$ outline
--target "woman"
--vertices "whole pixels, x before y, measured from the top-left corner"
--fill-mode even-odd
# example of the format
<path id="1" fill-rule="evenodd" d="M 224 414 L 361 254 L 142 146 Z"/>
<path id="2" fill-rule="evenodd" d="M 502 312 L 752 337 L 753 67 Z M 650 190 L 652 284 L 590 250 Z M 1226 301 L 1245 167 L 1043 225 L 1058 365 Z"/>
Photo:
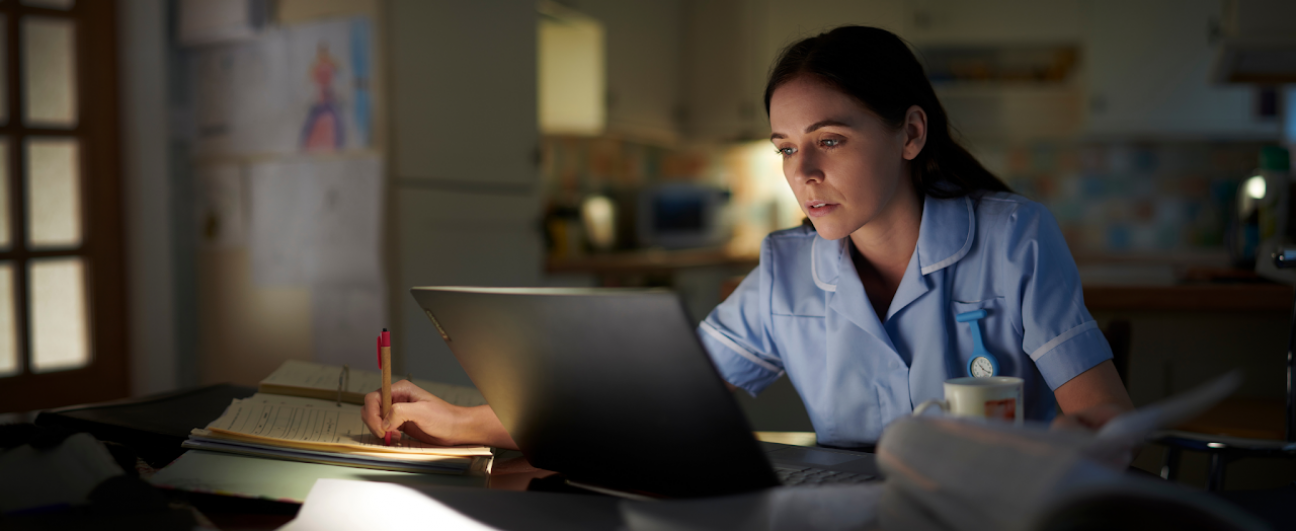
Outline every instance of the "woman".
<path id="1" fill-rule="evenodd" d="M 916 58 L 898 37 L 881 29 L 847 26 L 799 42 L 785 50 L 770 76 L 765 95 L 774 148 L 781 155 L 785 174 L 811 225 L 772 233 L 762 244 L 760 266 L 700 325 L 700 338 L 727 383 L 755 394 L 786 373 L 804 400 L 821 444 L 850 447 L 872 445 L 888 422 L 911 413 L 915 403 L 942 397 L 944 380 L 965 375 L 973 345 L 968 323 L 956 322 L 955 314 L 984 309 L 988 313 L 980 322 L 987 349 L 999 359 L 999 374 L 1024 378 L 1026 418 L 1048 421 L 1058 405 L 1064 414 L 1054 424 L 1095 428 L 1132 406 L 1111 362 L 1110 348 L 1083 304 L 1078 273 L 1056 223 L 1045 207 L 1013 194 L 950 137 L 946 115 Z M 403 381 L 393 391 L 398 403 L 387 427 L 378 418 L 376 392 L 366 397 L 365 420 L 376 435 L 395 428 L 430 442 L 516 447 L 488 407 L 457 408 Z"/>

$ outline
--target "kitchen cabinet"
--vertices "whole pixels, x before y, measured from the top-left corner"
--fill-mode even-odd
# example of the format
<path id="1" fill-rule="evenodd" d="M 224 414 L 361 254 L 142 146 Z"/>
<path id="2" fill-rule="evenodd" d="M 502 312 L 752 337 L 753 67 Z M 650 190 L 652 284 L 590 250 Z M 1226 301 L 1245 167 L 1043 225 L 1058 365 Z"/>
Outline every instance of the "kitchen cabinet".
<path id="1" fill-rule="evenodd" d="M 771 0 L 708 0 L 686 3 L 684 66 L 685 133 L 692 138 L 722 140 L 761 138 L 767 127 L 763 106 L 764 79 L 780 50 L 790 42 L 845 24 L 873 25 L 893 31 L 919 49 L 1009 47 L 1024 45 L 1073 45 L 1081 50 L 1076 78 L 1064 85 L 1034 86 L 988 83 L 982 86 L 941 88 L 941 97 L 970 112 L 962 129 L 973 136 L 1028 137 L 1269 139 L 1279 136 L 1278 120 L 1255 117 L 1255 88 L 1212 84 L 1208 79 L 1216 44 L 1210 35 L 1221 14 L 1220 0 L 1051 0 L 1047 1 L 999 0 L 971 3 L 948 0 L 905 1 L 895 0 L 806 0 L 793 6 Z M 1063 110 L 1053 116 L 1036 111 L 1049 105 Z M 956 121 L 966 112 L 950 109 Z"/>
<path id="2" fill-rule="evenodd" d="M 389 285 L 399 356 L 392 361 L 397 373 L 466 385 L 471 383 L 409 292 L 409 285 L 538 285 L 544 247 L 535 226 L 541 203 L 535 159 L 537 140 L 536 6 L 533 0 L 474 2 L 396 0 L 388 3 L 390 26 L 392 150 L 386 213 Z"/>
<path id="3" fill-rule="evenodd" d="M 864 24 L 892 28 L 903 20 L 906 9 L 903 2 L 896 0 L 835 1 L 809 0 L 791 5 L 770 0 L 704 0 L 688 3 L 685 8 L 684 131 L 691 138 L 706 141 L 726 141 L 759 139 L 768 135 L 768 124 L 762 96 L 768 73 L 784 46 L 796 40 L 844 24 Z"/>
<path id="4" fill-rule="evenodd" d="M 447 187 L 473 187 L 484 190 L 528 190 L 536 182 L 535 153 L 538 142 L 536 127 L 536 16 L 534 3 L 517 0 L 493 3 L 399 0 L 390 3 L 391 108 L 392 134 L 391 172 L 397 180 Z"/>
<path id="5" fill-rule="evenodd" d="M 756 2 L 748 0 L 708 0 L 688 3 L 685 10 L 685 39 L 687 52 L 684 67 L 684 94 L 685 102 L 683 121 L 686 135 L 694 139 L 724 141 L 749 139 L 768 133 L 762 101 L 763 79 L 754 66 L 761 56 Z"/>
<path id="6" fill-rule="evenodd" d="M 942 45 L 987 46 L 1025 44 L 1073 43 L 1081 39 L 1082 29 L 1078 15 L 1081 9 L 1081 0 L 984 0 L 973 2 L 954 0 L 926 0 L 905 3 L 905 15 L 900 20 L 901 26 L 895 29 L 911 42 L 921 47 Z"/>
<path id="7" fill-rule="evenodd" d="M 1039 3 L 1025 0 L 995 0 L 971 4 L 949 0 L 913 2 L 898 0 L 805 0 L 792 6 L 771 0 L 703 0 L 685 5 L 685 56 L 684 65 L 685 133 L 692 138 L 721 141 L 762 138 L 769 132 L 762 94 L 769 70 L 785 45 L 847 23 L 887 28 L 917 46 L 990 46 L 1023 43 L 1037 44 L 1076 43 L 1082 34 L 1077 17 L 1079 0 L 1053 0 Z M 951 97 L 966 99 L 969 107 L 984 112 L 987 95 L 997 109 L 1007 105 L 1009 121 L 1018 115 L 1038 116 L 1033 110 L 1040 101 L 1061 99 L 1066 103 L 1078 96 L 1055 88 L 1019 90 L 1007 102 L 990 88 L 954 89 Z M 1004 125 L 1001 117 L 979 115 L 973 119 L 1001 128 L 1010 127 L 1014 135 L 1031 134 L 1040 128 L 1032 123 L 1023 128 L 1012 124 Z M 1053 137 L 1074 130 L 1077 119 L 1065 113 L 1063 125 L 1043 127 Z"/>
<path id="8" fill-rule="evenodd" d="M 553 2 L 541 2 L 537 32 L 537 72 L 538 124 L 541 134 L 592 135 L 602 134 L 606 126 L 606 77 L 605 36 L 602 23 L 584 14 L 567 9 Z"/>
<path id="9" fill-rule="evenodd" d="M 1081 17 L 1084 29 L 1082 59 L 1086 65 L 1086 107 L 1084 132 L 1091 137 L 1139 137 L 1277 138 L 1280 126 L 1277 120 L 1256 118 L 1253 112 L 1255 89 L 1244 86 L 1210 84 L 1208 78 L 1215 51 L 1210 29 L 1220 18 L 1221 4 L 1218 0 L 1149 0 L 1134 2 L 1119 0 L 1093 0 L 1082 5 Z"/>
<path id="10" fill-rule="evenodd" d="M 633 1 L 617 0 L 583 0 L 571 6 L 603 23 L 605 37 L 607 84 L 607 130 L 610 134 L 651 142 L 671 143 L 679 139 L 682 77 L 684 0 Z"/>
<path id="11" fill-rule="evenodd" d="M 487 286 L 541 286 L 541 265 L 544 260 L 543 243 L 533 225 L 540 215 L 538 201 L 532 196 L 491 194 L 402 186 L 394 191 L 395 221 L 398 228 L 394 243 L 399 250 L 399 272 L 391 296 L 399 303 L 400 313 L 397 322 L 402 355 L 393 363 L 397 374 L 412 373 L 418 377 L 462 385 L 473 385 L 409 291 L 410 286 L 444 285 Z M 484 208 L 489 208 L 490 216 L 481 215 Z"/>
<path id="12" fill-rule="evenodd" d="M 973 141 L 988 140 L 992 142 L 1000 140 L 1030 141 L 1044 139 L 1065 139 L 1074 137 L 1082 127 L 1083 90 L 1075 83 L 1025 83 L 1003 84 L 990 82 L 986 83 L 972 83 L 938 84 L 935 89 L 952 125 L 963 137 Z"/>

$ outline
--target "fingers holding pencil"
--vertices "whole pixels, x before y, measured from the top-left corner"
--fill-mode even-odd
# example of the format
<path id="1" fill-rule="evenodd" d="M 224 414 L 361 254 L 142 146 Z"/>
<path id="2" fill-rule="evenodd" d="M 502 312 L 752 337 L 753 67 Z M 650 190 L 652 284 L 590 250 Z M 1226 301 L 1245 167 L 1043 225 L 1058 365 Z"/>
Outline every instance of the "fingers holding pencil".
<path id="1" fill-rule="evenodd" d="M 407 381 L 399 381 L 392 385 L 392 413 L 386 420 L 381 414 L 381 390 L 367 393 L 362 411 L 363 420 L 374 436 L 381 437 L 388 432 L 394 432 L 393 441 L 402 433 L 426 443 L 445 445 L 465 444 L 458 429 L 464 408 L 452 405 Z"/>
<path id="2" fill-rule="evenodd" d="M 434 396 L 406 381 L 401 381 L 393 384 L 390 393 L 392 403 L 387 414 L 383 414 L 383 394 L 381 389 L 366 394 L 362 410 L 362 420 L 365 424 L 376 437 L 385 438 L 389 435 L 393 440 L 400 440 L 403 425 L 410 417 L 400 417 L 396 412 L 401 404 L 419 402 Z"/>

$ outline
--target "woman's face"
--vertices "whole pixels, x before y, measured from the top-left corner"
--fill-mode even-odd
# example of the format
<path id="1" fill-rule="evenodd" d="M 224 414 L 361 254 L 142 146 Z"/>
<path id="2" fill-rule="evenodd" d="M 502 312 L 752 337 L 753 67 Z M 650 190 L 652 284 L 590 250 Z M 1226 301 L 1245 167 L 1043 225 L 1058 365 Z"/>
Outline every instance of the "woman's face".
<path id="1" fill-rule="evenodd" d="M 874 220 L 886 217 L 898 194 L 916 194 L 909 182 L 906 163 L 920 152 L 925 130 L 925 117 L 920 108 L 912 107 L 909 116 L 917 112 L 922 121 L 917 139 L 913 138 L 914 128 L 908 123 L 898 131 L 889 127 L 874 113 L 852 98 L 817 80 L 803 76 L 782 84 L 772 94 L 770 104 L 771 141 L 783 159 L 783 171 L 804 212 L 808 215 L 819 235 L 826 239 L 838 239 L 849 235 Z"/>

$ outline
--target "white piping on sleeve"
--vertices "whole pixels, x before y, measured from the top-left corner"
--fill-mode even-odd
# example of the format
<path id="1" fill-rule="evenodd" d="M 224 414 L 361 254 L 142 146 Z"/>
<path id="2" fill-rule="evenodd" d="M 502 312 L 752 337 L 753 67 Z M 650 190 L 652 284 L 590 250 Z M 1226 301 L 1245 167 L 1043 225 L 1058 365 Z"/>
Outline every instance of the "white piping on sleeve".
<path id="1" fill-rule="evenodd" d="M 1059 335 L 1038 348 L 1030 354 L 1030 358 L 1037 362 L 1041 357 L 1049 352 L 1060 344 L 1078 335 L 1091 329 L 1095 329 L 1098 327 L 1096 321 L 1090 320 L 1067 331 Z"/>
<path id="2" fill-rule="evenodd" d="M 812 241 L 811 256 L 811 269 L 812 277 L 815 283 L 819 288 L 829 292 L 835 292 L 837 287 L 833 284 L 829 284 L 821 280 L 817 272 L 817 254 L 816 250 L 817 242 L 821 239 L 816 235 Z"/>
<path id="3" fill-rule="evenodd" d="M 965 196 L 965 203 L 968 209 L 968 236 L 963 246 L 959 251 L 947 258 L 939 262 L 923 267 L 920 271 L 924 276 L 947 266 L 962 258 L 969 251 L 974 239 L 975 233 L 975 213 L 971 199 Z"/>
<path id="4" fill-rule="evenodd" d="M 781 375 L 784 372 L 776 366 L 763 359 L 758 355 L 743 347 L 725 335 L 713 326 L 706 322 L 702 322 L 700 326 L 707 334 L 735 352 L 742 357 L 762 368 L 771 372 Z"/>

